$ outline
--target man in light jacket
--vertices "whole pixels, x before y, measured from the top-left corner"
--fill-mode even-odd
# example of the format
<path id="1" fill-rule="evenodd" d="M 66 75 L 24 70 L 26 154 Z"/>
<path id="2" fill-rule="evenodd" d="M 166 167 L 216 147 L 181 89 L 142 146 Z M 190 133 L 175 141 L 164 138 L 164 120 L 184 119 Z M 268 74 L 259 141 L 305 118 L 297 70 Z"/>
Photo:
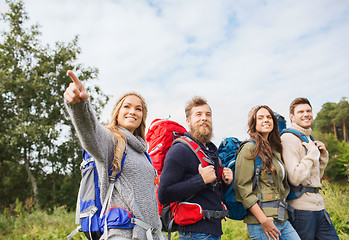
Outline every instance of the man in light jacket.
<path id="1" fill-rule="evenodd" d="M 297 98 L 291 103 L 289 111 L 291 123 L 290 129 L 303 133 L 308 140 L 308 143 L 302 140 L 294 134 L 290 133 L 284 133 L 281 137 L 283 149 L 283 157 L 288 175 L 289 182 L 291 186 L 301 186 L 305 192 L 298 198 L 289 201 L 289 204 L 295 209 L 294 214 L 290 214 L 290 221 L 302 240 L 307 239 L 311 240 L 316 239 L 339 239 L 333 224 L 328 213 L 326 212 L 325 207 L 324 200 L 319 191 L 321 187 L 321 179 L 324 175 L 324 171 L 328 163 L 329 155 L 323 142 L 312 140 L 310 136 L 312 129 L 313 118 L 312 107 L 308 99 L 304 98 Z"/>

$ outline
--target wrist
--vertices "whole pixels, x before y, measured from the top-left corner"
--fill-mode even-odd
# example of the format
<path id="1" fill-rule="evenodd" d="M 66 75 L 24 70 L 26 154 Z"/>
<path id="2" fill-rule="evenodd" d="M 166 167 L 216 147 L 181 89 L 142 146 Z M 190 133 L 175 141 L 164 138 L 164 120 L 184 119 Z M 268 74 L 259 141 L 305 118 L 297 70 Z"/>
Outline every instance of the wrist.
<path id="1" fill-rule="evenodd" d="M 266 223 L 268 218 L 263 214 L 265 216 L 259 216 L 261 217 L 257 220 L 262 224 Z"/>

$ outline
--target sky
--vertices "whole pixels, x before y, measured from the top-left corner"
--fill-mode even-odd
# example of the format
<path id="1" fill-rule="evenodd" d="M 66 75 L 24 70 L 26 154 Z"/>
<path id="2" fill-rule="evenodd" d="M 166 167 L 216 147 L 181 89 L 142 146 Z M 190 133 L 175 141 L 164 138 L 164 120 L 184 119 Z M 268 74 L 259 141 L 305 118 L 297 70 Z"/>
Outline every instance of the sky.
<path id="1" fill-rule="evenodd" d="M 156 118 L 169 118 L 178 122 L 186 127 L 184 109 L 187 102 L 194 96 L 201 96 L 206 98 L 212 110 L 214 135 L 213 142 L 217 145 L 226 137 L 247 138 L 247 116 L 250 109 L 257 104 L 266 104 L 287 119 L 289 124 L 288 108 L 291 101 L 297 97 L 307 97 L 313 105 L 314 118 L 325 102 L 339 102 L 342 97 L 349 97 L 349 0 L 304 0 L 300 1 L 288 0 L 281 1 L 209 0 L 92 0 L 25 0 L 24 3 L 32 24 L 39 24 L 42 42 L 54 47 L 55 42 L 71 42 L 77 34 L 82 53 L 79 57 L 79 62 L 86 66 L 99 68 L 99 75 L 96 84 L 100 86 L 103 92 L 113 97 L 102 112 L 102 121 L 108 121 L 115 101 L 125 92 L 137 91 L 145 98 L 149 109 L 147 122 L 147 126 Z M 6 9 L 5 0 L 0 0 L 0 12 Z"/>

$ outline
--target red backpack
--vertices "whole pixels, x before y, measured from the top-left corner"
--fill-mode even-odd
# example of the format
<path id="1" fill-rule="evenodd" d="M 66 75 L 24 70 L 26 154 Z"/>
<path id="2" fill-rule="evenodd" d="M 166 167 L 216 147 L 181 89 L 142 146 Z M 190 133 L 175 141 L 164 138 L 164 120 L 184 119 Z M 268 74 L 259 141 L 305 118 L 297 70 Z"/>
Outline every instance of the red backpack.
<path id="1" fill-rule="evenodd" d="M 151 158 L 153 166 L 157 171 L 158 176 L 158 180 L 159 180 L 162 170 L 164 162 L 165 157 L 174 140 L 184 135 L 187 131 L 186 129 L 175 121 L 159 119 L 155 119 L 151 124 L 145 137 L 147 142 L 149 146 L 149 154 Z"/>
<path id="2" fill-rule="evenodd" d="M 183 134 L 187 132 L 185 128 L 176 122 L 169 120 L 155 119 L 151 124 L 146 135 L 146 140 L 149 146 L 149 154 L 152 160 L 152 163 L 157 172 L 158 176 L 155 182 L 158 186 L 166 155 L 170 147 L 177 142 L 185 143 L 196 155 L 200 163 L 205 167 L 213 163 L 211 161 L 198 144 Z M 195 223 L 206 217 L 209 218 L 212 213 L 208 210 L 203 210 L 199 204 L 186 202 L 174 202 L 164 206 L 158 200 L 159 213 L 162 222 L 163 230 L 168 232 L 170 237 L 170 231 L 176 231 L 175 223 L 179 225 L 186 225 Z M 222 213 L 222 217 L 226 216 L 227 212 Z M 222 169 L 220 166 L 220 175 L 222 174 Z"/>

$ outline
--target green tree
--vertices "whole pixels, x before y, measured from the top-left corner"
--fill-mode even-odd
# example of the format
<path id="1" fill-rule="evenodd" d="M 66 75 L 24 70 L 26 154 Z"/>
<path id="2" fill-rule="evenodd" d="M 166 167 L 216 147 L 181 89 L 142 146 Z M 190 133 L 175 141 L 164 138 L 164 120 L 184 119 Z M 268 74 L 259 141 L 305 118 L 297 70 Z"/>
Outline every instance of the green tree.
<path id="1" fill-rule="evenodd" d="M 1 33 L 0 44 L 0 153 L 1 186 L 0 207 L 9 204 L 17 198 L 24 199 L 32 196 L 36 200 L 40 200 L 40 204 L 46 205 L 56 204 L 64 185 L 64 179 L 74 179 L 75 183 L 70 185 L 71 190 L 65 189 L 67 195 L 76 194 L 78 186 L 80 155 L 81 150 L 69 120 L 65 113 L 62 96 L 65 89 L 71 81 L 66 74 L 67 69 L 71 69 L 78 73 L 81 81 L 90 81 L 97 78 L 98 71 L 94 68 L 86 67 L 79 63 L 77 58 L 81 51 L 78 45 L 78 37 L 67 43 L 57 42 L 53 48 L 40 42 L 39 38 L 41 34 L 37 24 L 26 28 L 26 23 L 29 19 L 22 1 L 6 0 L 9 11 L 1 14 L 0 25 L 7 28 Z M 97 98 L 91 99 L 98 115 L 109 99 L 97 86 L 91 84 L 88 90 Z M 20 184 L 21 193 L 18 193 L 15 188 Z M 27 180 L 29 180 L 31 191 L 28 187 Z M 22 174 L 24 169 L 27 177 Z M 20 171 L 21 176 L 17 176 Z"/>
<path id="2" fill-rule="evenodd" d="M 347 127 L 349 123 L 349 104 L 346 98 L 342 98 L 340 102 L 337 105 L 336 115 L 334 119 L 335 123 L 339 125 L 342 131 L 342 138 L 345 142 L 349 142 L 348 139 L 348 134 Z"/>
<path id="3" fill-rule="evenodd" d="M 317 115 L 314 124 L 314 130 L 320 131 L 326 133 L 333 133 L 337 139 L 342 140 L 348 143 L 348 130 L 347 130 L 349 122 L 349 104 L 347 98 L 342 98 L 339 103 L 328 102 L 323 104 L 322 108 Z"/>
<path id="4" fill-rule="evenodd" d="M 349 163 L 349 144 L 343 141 L 339 141 L 333 134 L 321 133 L 317 131 L 313 131 L 313 135 L 316 139 L 321 141 L 325 143 L 326 148 L 329 153 L 329 161 L 327 166 L 325 170 L 325 174 L 332 180 L 341 180 L 347 178 L 347 170 Z"/>
<path id="5" fill-rule="evenodd" d="M 333 133 L 337 138 L 337 130 L 335 122 L 335 118 L 337 109 L 337 104 L 332 102 L 328 102 L 324 104 L 323 104 L 322 108 L 318 113 L 314 122 L 315 127 L 313 128 L 322 132 L 327 133 Z"/>

